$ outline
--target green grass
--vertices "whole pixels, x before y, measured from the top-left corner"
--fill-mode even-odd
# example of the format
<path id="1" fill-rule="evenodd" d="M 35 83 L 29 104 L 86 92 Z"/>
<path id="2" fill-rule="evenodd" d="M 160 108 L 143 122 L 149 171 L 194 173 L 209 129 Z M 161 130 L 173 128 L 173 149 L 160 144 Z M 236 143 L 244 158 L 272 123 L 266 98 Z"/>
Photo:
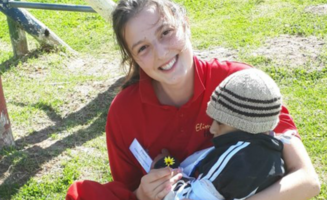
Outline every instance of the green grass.
<path id="1" fill-rule="evenodd" d="M 115 50 L 112 33 L 112 29 L 109 23 L 105 22 L 98 14 L 94 13 L 70 12 L 29 9 L 28 11 L 39 20 L 42 22 L 70 46 L 77 51 L 94 55 L 103 54 L 111 54 Z M 10 44 L 10 41 L 6 18 L 2 13 L 0 16 L 0 24 L 3 24 L 0 28 L 0 39 L 4 42 Z M 56 3 L 65 4 L 86 5 L 85 1 L 81 0 L 62 0 L 58 1 L 48 0 L 44 0 L 40 1 L 36 0 L 29 0 L 28 2 Z M 33 42 L 31 46 L 37 46 Z M 93 49 L 93 52 L 88 50 Z M 34 42 L 34 39 L 30 39 Z"/>
<path id="2" fill-rule="evenodd" d="M 52 176 L 44 176 L 41 183 L 33 179 L 31 179 L 27 182 L 25 186 L 21 188 L 19 193 L 12 198 L 17 199 L 64 199 L 64 193 L 67 189 L 67 185 L 71 184 L 75 179 L 79 177 L 80 174 L 78 170 L 75 170 L 79 167 L 78 163 L 78 159 L 72 159 L 69 163 L 65 163 L 61 166 L 63 169 L 61 173 L 50 175 Z M 10 191 L 16 188 L 5 188 Z"/>
<path id="3" fill-rule="evenodd" d="M 309 72 L 304 70 L 297 69 L 289 72 L 284 69 L 280 69 L 268 68 L 267 71 L 278 81 L 281 86 L 282 93 L 284 94 L 284 99 L 296 123 L 302 138 L 303 142 L 307 149 L 317 171 L 320 176 L 320 180 L 322 184 L 321 193 L 316 199 L 327 199 L 327 187 L 326 183 L 327 171 L 327 128 L 326 124 L 327 116 L 327 103 L 326 98 L 327 86 L 327 68 L 325 68 L 321 71 L 313 71 Z"/>
<path id="4" fill-rule="evenodd" d="M 104 183 L 111 180 L 106 149 L 104 129 L 107 111 L 110 105 L 110 100 L 115 93 L 115 88 L 108 89 L 104 83 L 118 74 L 105 71 L 99 74 L 87 72 L 88 68 L 96 67 L 96 59 L 105 58 L 109 60 L 118 58 L 118 51 L 114 43 L 111 26 L 96 14 L 87 13 L 34 10 L 28 11 L 47 26 L 70 46 L 79 52 L 78 56 L 62 51 L 45 52 L 35 49 L 39 46 L 29 35 L 28 38 L 31 54 L 19 60 L 12 59 L 11 44 L 5 15 L 0 14 L 0 72 L 14 135 L 16 139 L 17 147 L 0 150 L 0 182 L 0 199 L 63 199 L 68 187 L 74 180 L 89 179 Z M 314 36 L 322 41 L 326 41 L 327 31 L 327 15 L 315 15 L 304 11 L 307 6 L 325 4 L 325 0 L 232 0 L 228 1 L 214 0 L 175 0 L 186 7 L 192 31 L 192 41 L 195 49 L 206 49 L 218 46 L 237 50 L 239 60 L 263 69 L 271 75 L 280 85 L 284 100 L 296 123 L 304 143 L 310 155 L 322 183 L 321 194 L 314 199 L 327 199 L 327 146 L 327 103 L 326 99 L 327 87 L 327 47 L 325 43 L 318 58 L 300 66 L 292 67 L 287 66 L 287 62 L 276 64 L 273 59 L 258 55 L 252 55 L 251 51 L 262 46 L 267 39 L 285 34 L 302 37 Z M 78 4 L 85 5 L 84 0 L 33 0 L 33 2 Z M 85 66 L 75 68 L 69 64 L 79 58 L 86 60 Z"/>
<path id="5" fill-rule="evenodd" d="M 279 0 L 275 1 L 241 1 L 185 1 L 186 6 L 189 11 L 191 18 L 192 35 L 195 41 L 195 47 L 201 49 L 211 46 L 221 46 L 237 48 L 242 48 L 246 46 L 259 46 L 265 38 L 276 36 L 281 34 L 302 35 L 306 36 L 310 35 L 314 35 L 318 37 L 324 37 L 327 32 L 326 24 L 327 16 L 319 16 L 304 12 L 304 8 L 308 5 L 312 5 L 324 2 L 322 1 L 283 1 Z"/>

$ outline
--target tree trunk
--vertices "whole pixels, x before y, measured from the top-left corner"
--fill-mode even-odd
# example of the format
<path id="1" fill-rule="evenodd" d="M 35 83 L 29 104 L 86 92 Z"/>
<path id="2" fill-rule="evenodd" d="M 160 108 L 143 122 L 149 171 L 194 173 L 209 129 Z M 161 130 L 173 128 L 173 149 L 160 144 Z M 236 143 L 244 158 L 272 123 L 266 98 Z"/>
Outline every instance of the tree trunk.
<path id="1" fill-rule="evenodd" d="M 6 104 L 2 87 L 1 75 L 0 77 L 0 151 L 3 147 L 8 146 L 10 146 L 15 145 L 13 136 L 11 130 L 9 117 L 7 111 Z"/>

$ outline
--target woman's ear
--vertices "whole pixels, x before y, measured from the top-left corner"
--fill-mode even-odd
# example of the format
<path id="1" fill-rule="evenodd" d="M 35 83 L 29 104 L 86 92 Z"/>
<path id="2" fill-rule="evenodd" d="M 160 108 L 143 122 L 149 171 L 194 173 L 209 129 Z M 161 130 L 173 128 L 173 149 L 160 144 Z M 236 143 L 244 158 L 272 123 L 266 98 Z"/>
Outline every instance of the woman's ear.
<path id="1" fill-rule="evenodd" d="M 184 22 L 185 20 L 184 25 L 184 30 L 186 34 L 190 37 L 191 37 L 191 33 L 190 29 L 189 18 L 186 16 L 184 16 Z"/>
<path id="2" fill-rule="evenodd" d="M 189 26 L 189 20 L 188 16 L 185 15 L 184 18 L 185 21 L 187 26 Z"/>

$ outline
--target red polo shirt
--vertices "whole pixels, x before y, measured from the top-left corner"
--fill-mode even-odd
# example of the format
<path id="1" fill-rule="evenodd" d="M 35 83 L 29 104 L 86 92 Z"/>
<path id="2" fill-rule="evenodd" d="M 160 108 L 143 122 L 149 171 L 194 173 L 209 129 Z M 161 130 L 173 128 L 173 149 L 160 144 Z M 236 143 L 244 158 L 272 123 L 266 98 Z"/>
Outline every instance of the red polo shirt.
<path id="1" fill-rule="evenodd" d="M 200 60 L 194 56 L 195 75 L 194 80 L 194 95 L 186 104 L 179 108 L 172 106 L 162 105 L 157 98 L 151 83 L 151 78 L 141 70 L 139 83 L 129 86 L 118 94 L 112 102 L 109 111 L 107 121 L 106 131 L 108 151 L 112 175 L 114 180 L 124 183 L 129 189 L 133 191 L 138 187 L 141 177 L 146 173 L 130 151 L 129 147 L 133 140 L 136 138 L 152 158 L 161 153 L 161 149 L 165 148 L 179 160 L 183 160 L 188 156 L 196 151 L 212 146 L 211 140 L 213 135 L 207 134 L 212 121 L 206 114 L 206 110 L 207 104 L 214 89 L 229 75 L 237 71 L 252 67 L 246 64 L 235 62 L 221 62 L 215 59 L 209 62 Z M 274 131 L 281 133 L 287 130 L 296 130 L 293 120 L 289 115 L 287 109 L 283 107 L 279 125 Z"/>

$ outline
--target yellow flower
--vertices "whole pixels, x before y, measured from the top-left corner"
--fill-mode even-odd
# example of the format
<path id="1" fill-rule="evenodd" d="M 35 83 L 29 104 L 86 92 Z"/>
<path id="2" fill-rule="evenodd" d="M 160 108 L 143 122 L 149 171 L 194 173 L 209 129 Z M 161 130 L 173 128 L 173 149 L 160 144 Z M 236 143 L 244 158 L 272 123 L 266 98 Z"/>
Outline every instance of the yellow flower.
<path id="1" fill-rule="evenodd" d="M 175 162 L 174 158 L 169 156 L 168 156 L 164 158 L 164 163 L 165 161 L 166 166 L 170 166 L 174 164 Z"/>

